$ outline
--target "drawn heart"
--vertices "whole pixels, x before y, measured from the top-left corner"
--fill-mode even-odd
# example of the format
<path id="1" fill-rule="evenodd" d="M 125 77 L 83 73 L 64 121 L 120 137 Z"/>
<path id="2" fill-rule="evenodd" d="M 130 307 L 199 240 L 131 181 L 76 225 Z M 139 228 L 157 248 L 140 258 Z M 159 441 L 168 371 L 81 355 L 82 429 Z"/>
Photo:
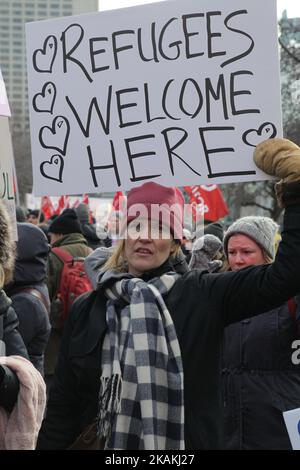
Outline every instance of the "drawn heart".
<path id="1" fill-rule="evenodd" d="M 50 148 L 56 150 L 65 156 L 67 147 L 68 140 L 70 132 L 70 126 L 68 120 L 62 116 L 58 116 L 53 120 L 52 127 L 45 126 L 40 129 L 39 135 L 39 139 L 40 143 L 43 148 Z"/>
<path id="2" fill-rule="evenodd" d="M 42 49 L 37 49 L 33 54 L 33 65 L 34 69 L 38 72 L 45 73 L 52 73 L 52 69 L 54 61 L 56 56 L 57 50 L 57 40 L 55 36 L 51 35 L 45 39 Z"/>
<path id="3" fill-rule="evenodd" d="M 56 88 L 53 82 L 46 82 L 42 89 L 42 92 L 35 95 L 33 99 L 33 107 L 36 112 L 46 112 L 52 114 L 54 105 L 55 104 L 56 94 Z"/>
<path id="4" fill-rule="evenodd" d="M 254 129 L 250 129 L 245 132 L 244 133 L 242 137 L 243 142 L 247 145 L 250 146 L 255 147 L 260 143 L 265 140 L 273 138 L 277 135 L 277 130 L 274 124 L 269 122 L 265 122 L 260 126 L 258 130 Z"/>
<path id="5" fill-rule="evenodd" d="M 62 182 L 62 175 L 64 166 L 64 162 L 63 158 L 59 155 L 53 155 L 49 161 L 42 162 L 40 166 L 40 171 L 42 175 L 46 178 L 54 180 L 60 182 Z"/>

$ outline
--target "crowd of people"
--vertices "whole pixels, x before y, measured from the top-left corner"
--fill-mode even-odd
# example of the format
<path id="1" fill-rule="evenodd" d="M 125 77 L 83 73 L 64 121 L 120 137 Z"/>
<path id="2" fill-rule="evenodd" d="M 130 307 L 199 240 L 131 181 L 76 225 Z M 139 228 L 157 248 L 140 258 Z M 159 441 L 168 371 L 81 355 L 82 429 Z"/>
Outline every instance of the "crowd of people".
<path id="1" fill-rule="evenodd" d="M 98 236 L 95 225 L 90 223 L 88 206 L 80 204 L 77 209 L 67 209 L 52 219 L 44 220 L 40 211 L 17 208 L 17 242 L 13 242 L 10 223 L 3 204 L 0 204 L 0 268 L 1 280 L 0 303 L 0 447 L 4 449 L 33 448 L 41 450 L 76 449 L 156 450 L 189 449 L 292 449 L 282 413 L 300 407 L 300 365 L 292 362 L 292 342 L 300 336 L 299 285 L 300 248 L 300 148 L 287 139 L 270 139 L 259 144 L 253 153 L 258 168 L 282 180 L 276 185 L 278 201 L 285 210 L 282 228 L 268 217 L 253 215 L 236 220 L 228 228 L 217 222 L 206 224 L 203 235 L 197 238 L 184 224 L 183 211 L 185 200 L 178 188 L 147 182 L 130 190 L 127 197 L 127 211 L 118 221 L 121 236 Z M 66 305 L 61 287 L 67 264 L 72 268 L 81 262 L 85 293 L 73 299 L 63 323 Z M 133 215 L 135 204 L 149 209 L 147 218 Z M 169 219 L 150 210 L 153 205 L 163 205 Z"/>

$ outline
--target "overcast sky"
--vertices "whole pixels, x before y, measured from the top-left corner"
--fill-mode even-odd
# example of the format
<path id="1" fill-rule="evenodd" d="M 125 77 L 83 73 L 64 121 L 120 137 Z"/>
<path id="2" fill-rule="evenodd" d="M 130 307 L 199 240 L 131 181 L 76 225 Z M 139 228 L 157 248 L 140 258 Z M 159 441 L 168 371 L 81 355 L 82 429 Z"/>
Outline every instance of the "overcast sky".
<path id="1" fill-rule="evenodd" d="M 118 8 L 120 8 L 149 3 L 153 3 L 154 0 L 99 0 L 100 11 Z M 290 17 L 300 17 L 300 0 L 277 0 L 278 10 L 278 16 L 281 17 L 282 11 L 287 8 L 289 18 Z"/>

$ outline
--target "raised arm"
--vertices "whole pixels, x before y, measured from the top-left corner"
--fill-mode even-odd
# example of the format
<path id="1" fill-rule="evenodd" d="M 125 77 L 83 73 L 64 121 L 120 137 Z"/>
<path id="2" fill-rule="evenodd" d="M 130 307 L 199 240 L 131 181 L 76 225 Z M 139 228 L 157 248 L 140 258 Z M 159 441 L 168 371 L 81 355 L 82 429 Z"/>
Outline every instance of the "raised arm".
<path id="1" fill-rule="evenodd" d="M 218 293 L 212 301 L 217 302 L 217 311 L 222 311 L 225 325 L 269 310 L 278 306 L 299 292 L 300 282 L 300 147 L 285 139 L 273 139 L 264 142 L 257 146 L 254 155 L 255 163 L 267 173 L 282 178 L 280 182 L 276 184 L 276 190 L 279 202 L 285 210 L 282 238 L 274 264 L 247 268 L 235 272 L 206 276 L 204 282 L 208 283 L 207 287 L 208 291 Z"/>

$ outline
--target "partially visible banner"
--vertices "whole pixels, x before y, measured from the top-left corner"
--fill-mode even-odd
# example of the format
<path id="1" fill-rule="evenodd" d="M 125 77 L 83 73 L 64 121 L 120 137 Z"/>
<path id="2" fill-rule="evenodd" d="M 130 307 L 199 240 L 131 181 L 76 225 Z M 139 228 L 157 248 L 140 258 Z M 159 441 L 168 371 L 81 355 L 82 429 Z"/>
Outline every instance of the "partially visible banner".
<path id="1" fill-rule="evenodd" d="M 40 211 L 44 214 L 45 220 L 46 220 L 53 216 L 56 212 L 53 204 L 50 197 L 48 196 L 43 196 L 41 199 L 41 207 Z"/>
<path id="2" fill-rule="evenodd" d="M 14 239 L 17 240 L 16 214 L 15 207 L 15 196 L 13 178 L 13 152 L 11 136 L 9 128 L 9 124 L 8 117 L 0 116 L 0 198 L 4 201 L 9 213 L 12 222 L 14 235 Z"/>
<path id="3" fill-rule="evenodd" d="M 293 450 L 300 450 L 300 408 L 296 408 L 285 412 L 283 412 L 283 416 L 288 433 Z"/>
<path id="4" fill-rule="evenodd" d="M 185 186 L 184 188 L 189 196 L 189 203 L 195 207 L 195 211 L 193 213 L 193 219 L 197 220 L 198 215 L 209 221 L 214 222 L 227 215 L 229 211 L 221 191 L 217 185 L 198 185 L 196 186 Z"/>
<path id="5" fill-rule="evenodd" d="M 11 116 L 11 113 L 7 97 L 6 89 L 3 77 L 1 71 L 1 67 L 0 70 L 0 116 L 4 116 L 9 117 Z"/>

